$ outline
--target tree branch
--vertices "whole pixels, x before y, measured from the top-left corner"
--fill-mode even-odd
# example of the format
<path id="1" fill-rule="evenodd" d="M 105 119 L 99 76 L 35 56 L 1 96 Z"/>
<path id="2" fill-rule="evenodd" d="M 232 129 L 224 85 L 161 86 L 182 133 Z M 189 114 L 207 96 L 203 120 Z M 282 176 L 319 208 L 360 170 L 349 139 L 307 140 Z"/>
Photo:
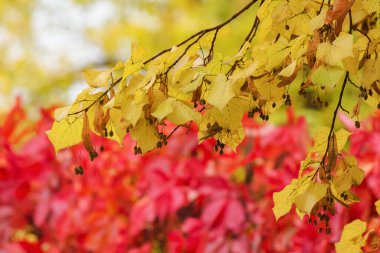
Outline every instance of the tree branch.
<path id="1" fill-rule="evenodd" d="M 180 43 L 175 46 L 179 47 L 185 44 L 194 38 L 202 34 L 204 34 L 202 36 L 207 33 L 213 31 L 219 30 L 220 29 L 231 22 L 238 17 L 243 13 L 248 10 L 251 6 L 257 2 L 259 0 L 253 0 L 249 3 L 239 11 L 236 13 L 230 18 L 224 22 L 216 26 L 210 28 L 204 29 L 192 35 Z M 171 49 L 172 48 L 168 48 L 163 50 L 147 60 L 142 64 L 147 64 L 162 55 L 170 51 Z"/>

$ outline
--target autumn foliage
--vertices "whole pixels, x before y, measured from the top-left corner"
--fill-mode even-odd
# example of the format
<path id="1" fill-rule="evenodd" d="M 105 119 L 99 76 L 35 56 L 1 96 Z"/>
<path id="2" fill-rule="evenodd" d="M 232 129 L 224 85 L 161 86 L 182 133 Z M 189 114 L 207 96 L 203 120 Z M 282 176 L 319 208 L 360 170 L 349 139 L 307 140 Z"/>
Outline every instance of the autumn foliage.
<path id="1" fill-rule="evenodd" d="M 29 122 L 21 105 L 17 103 L 2 122 L 0 129 L 0 202 L 0 248 L 4 252 L 17 253 L 54 252 L 168 252 L 172 253 L 191 252 L 334 252 L 334 243 L 339 240 L 344 224 L 356 219 L 367 221 L 372 230 L 366 243 L 367 252 L 376 247 L 373 243 L 379 230 L 379 220 L 373 202 L 379 198 L 378 183 L 380 179 L 380 153 L 378 146 L 380 131 L 380 114 L 368 119 L 358 131 L 348 118 L 341 119 L 353 133 L 350 138 L 350 153 L 357 157 L 367 176 L 361 186 L 354 191 L 363 200 L 347 209 L 337 203 L 337 211 L 330 221 L 331 234 L 319 233 L 324 224 L 299 220 L 294 211 L 276 223 L 272 210 L 273 206 L 272 194 L 287 185 L 298 173 L 300 161 L 304 159 L 311 141 L 305 120 L 294 116 L 292 109 L 288 110 L 288 123 L 278 127 L 249 120 L 243 120 L 248 135 L 236 154 L 226 147 L 223 156 L 213 150 L 215 143 L 209 139 L 198 146 L 195 127 L 178 131 L 166 147 L 142 156 L 133 154 L 133 142 L 128 137 L 123 141 L 124 150 L 115 143 L 92 136 L 96 149 L 102 145 L 104 149 L 95 162 L 91 162 L 83 147 L 79 146 L 64 150 L 56 156 L 54 150 L 45 133 L 52 123 L 51 110 L 42 110 L 39 122 Z M 84 175 L 75 175 L 73 169 L 79 165 L 84 167 Z"/>

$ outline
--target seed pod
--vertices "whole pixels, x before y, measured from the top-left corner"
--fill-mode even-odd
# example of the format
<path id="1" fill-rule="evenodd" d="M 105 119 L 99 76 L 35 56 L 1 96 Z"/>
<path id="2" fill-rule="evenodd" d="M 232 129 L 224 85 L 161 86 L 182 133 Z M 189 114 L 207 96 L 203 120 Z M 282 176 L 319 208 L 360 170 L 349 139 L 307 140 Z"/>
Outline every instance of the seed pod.
<path id="1" fill-rule="evenodd" d="M 90 131 L 89 122 L 87 114 L 87 112 L 84 113 L 83 122 L 82 137 L 82 141 L 84 145 L 84 146 L 89 153 L 92 154 L 96 153 L 96 152 L 92 144 L 90 136 Z"/>
<path id="2" fill-rule="evenodd" d="M 335 133 L 332 133 L 332 135 L 329 142 L 328 153 L 328 163 L 326 168 L 327 172 L 331 172 L 335 167 L 338 154 L 337 141 Z"/>

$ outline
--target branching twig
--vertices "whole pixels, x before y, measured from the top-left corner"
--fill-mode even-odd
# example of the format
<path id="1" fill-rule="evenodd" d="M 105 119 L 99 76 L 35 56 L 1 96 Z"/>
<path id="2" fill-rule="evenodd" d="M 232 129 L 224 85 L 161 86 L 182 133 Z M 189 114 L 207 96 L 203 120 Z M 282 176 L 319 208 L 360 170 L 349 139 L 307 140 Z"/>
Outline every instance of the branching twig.
<path id="1" fill-rule="evenodd" d="M 342 101 L 345 88 L 348 80 L 349 72 L 347 71 L 345 75 L 345 77 L 342 86 L 339 96 L 339 99 L 333 115 L 332 123 L 331 124 L 329 133 L 328 138 L 326 150 L 322 159 L 321 164 L 324 169 L 325 167 L 325 162 L 328 151 L 330 144 L 332 135 L 334 130 L 336 118 L 339 108 L 343 107 L 342 106 Z"/>
<path id="2" fill-rule="evenodd" d="M 247 10 L 254 4 L 259 0 L 253 0 L 249 3 L 239 11 L 236 13 L 230 18 L 224 22 L 216 26 L 199 31 L 196 33 L 192 35 L 180 43 L 175 46 L 179 47 L 185 44 L 190 41 L 194 38 L 202 34 L 205 34 L 209 32 L 218 30 L 220 29 L 231 22 Z M 171 49 L 172 48 L 168 48 L 163 50 L 147 60 L 142 64 L 147 64 L 162 55 L 170 51 Z"/>
<path id="3" fill-rule="evenodd" d="M 70 113 L 69 112 L 68 116 L 75 115 L 88 110 L 90 108 L 101 99 L 116 85 L 122 80 L 122 77 L 121 77 L 118 79 L 110 85 L 110 86 L 100 97 L 95 100 L 89 105 L 85 108 L 76 112 Z"/>

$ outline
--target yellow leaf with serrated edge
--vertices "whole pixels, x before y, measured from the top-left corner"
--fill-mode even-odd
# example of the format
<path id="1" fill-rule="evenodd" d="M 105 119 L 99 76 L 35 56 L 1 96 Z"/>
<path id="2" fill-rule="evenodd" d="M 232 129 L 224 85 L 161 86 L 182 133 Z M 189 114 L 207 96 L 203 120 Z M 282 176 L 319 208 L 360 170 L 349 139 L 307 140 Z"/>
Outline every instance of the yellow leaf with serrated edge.
<path id="1" fill-rule="evenodd" d="M 51 129 L 47 133 L 49 139 L 54 147 L 56 152 L 64 148 L 81 143 L 82 139 L 83 118 L 81 117 L 69 116 L 69 117 L 59 122 L 55 121 Z"/>
<path id="2" fill-rule="evenodd" d="M 333 88 L 343 77 L 345 73 L 346 72 L 342 69 L 337 67 L 333 67 L 322 65 L 323 66 L 319 66 L 317 70 L 313 73 L 311 77 L 311 81 L 316 85 L 325 86 Z"/>
<path id="3" fill-rule="evenodd" d="M 342 60 L 347 57 L 352 56 L 353 56 L 353 38 L 352 34 L 340 33 L 339 37 L 337 37 L 331 45 L 329 42 L 326 42 L 319 44 L 316 55 L 317 59 L 325 61 L 328 65 L 332 66 L 336 65 Z"/>
<path id="4" fill-rule="evenodd" d="M 380 215 L 380 200 L 377 200 L 375 203 L 376 210 L 379 215 Z"/>
<path id="5" fill-rule="evenodd" d="M 297 196 L 294 200 L 295 205 L 297 206 L 298 210 L 304 213 L 310 214 L 311 211 L 315 204 L 324 197 L 325 197 L 327 191 L 328 185 L 329 184 L 324 184 L 316 182 L 314 183 L 310 183 L 307 189 L 301 194 Z"/>
<path id="6" fill-rule="evenodd" d="M 130 130 L 130 134 L 133 139 L 137 141 L 137 146 L 140 147 L 143 154 L 154 149 L 159 139 L 158 133 L 156 127 L 155 127 L 148 122 L 145 118 L 141 118 L 133 129 Z"/>
<path id="7" fill-rule="evenodd" d="M 227 80 L 226 76 L 219 74 L 212 83 L 206 99 L 207 102 L 222 111 L 229 101 L 235 96 L 233 84 L 231 80 Z"/>
<path id="8" fill-rule="evenodd" d="M 368 232 L 367 234 L 363 236 L 363 233 L 366 231 L 367 223 L 357 219 L 350 223 L 345 225 L 343 229 L 341 237 L 339 242 L 335 243 L 336 252 L 339 253 L 359 253 L 363 252 L 361 248 L 366 244 L 366 241 L 368 237 Z"/>
<path id="9" fill-rule="evenodd" d="M 275 192 L 273 195 L 274 206 L 273 209 L 272 209 L 277 220 L 281 217 L 286 214 L 290 211 L 295 199 L 297 196 L 305 191 L 309 185 L 312 178 L 312 174 L 309 174 L 297 179 L 293 179 L 290 184 L 286 186 L 279 192 Z"/>

